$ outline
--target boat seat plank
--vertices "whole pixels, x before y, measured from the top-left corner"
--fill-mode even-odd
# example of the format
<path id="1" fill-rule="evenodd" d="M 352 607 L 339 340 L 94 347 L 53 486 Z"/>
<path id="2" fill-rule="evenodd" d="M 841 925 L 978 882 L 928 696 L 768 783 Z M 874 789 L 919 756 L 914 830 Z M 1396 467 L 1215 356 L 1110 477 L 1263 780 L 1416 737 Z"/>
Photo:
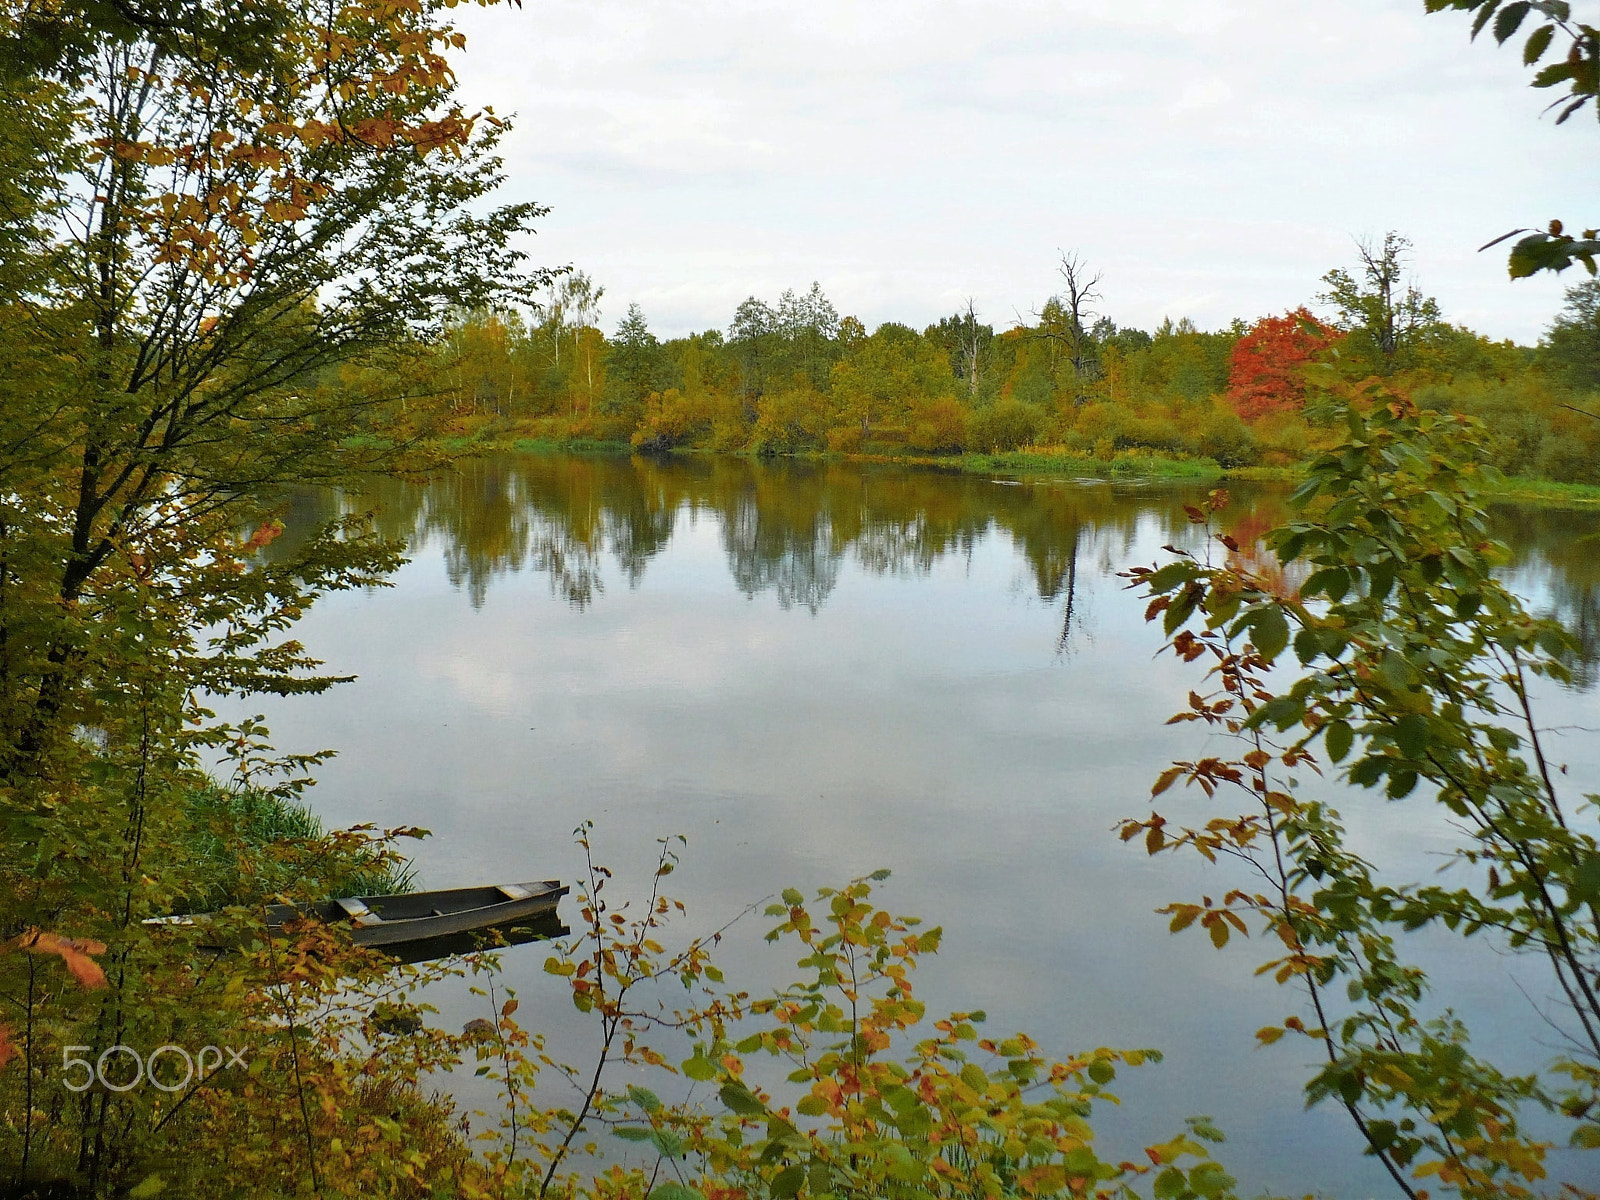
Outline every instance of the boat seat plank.
<path id="1" fill-rule="evenodd" d="M 364 925 L 378 923 L 381 919 L 374 913 L 359 898 L 348 897 L 338 898 L 335 902 L 357 925 Z"/>

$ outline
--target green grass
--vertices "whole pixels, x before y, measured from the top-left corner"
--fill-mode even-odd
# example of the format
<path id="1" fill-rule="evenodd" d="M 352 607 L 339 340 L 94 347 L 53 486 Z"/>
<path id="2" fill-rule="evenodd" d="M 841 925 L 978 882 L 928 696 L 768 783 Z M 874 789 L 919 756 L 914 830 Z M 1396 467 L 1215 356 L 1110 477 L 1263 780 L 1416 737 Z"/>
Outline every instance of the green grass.
<path id="1" fill-rule="evenodd" d="M 519 438 L 509 442 L 509 448 L 520 453 L 551 453 L 555 452 L 570 453 L 609 454 L 630 453 L 632 448 L 628 442 L 585 438 L 559 439 L 535 438 Z"/>
<path id="2" fill-rule="evenodd" d="M 1111 480 L 1154 479 L 1181 481 L 1212 481 L 1223 477 L 1224 471 L 1215 461 L 1208 459 L 1176 459 L 1154 454 L 1122 454 L 1109 460 L 1083 455 L 1020 450 L 993 454 L 968 453 L 953 457 L 947 462 L 963 470 L 976 473 L 1006 473 L 1067 472 L 1074 477 Z"/>
<path id="3" fill-rule="evenodd" d="M 1572 483 L 1563 483 L 1524 477 L 1507 477 L 1497 485 L 1483 489 L 1487 498 L 1517 501 L 1515 502 L 1560 507 L 1589 507 L 1600 505 L 1600 486 Z"/>
<path id="4" fill-rule="evenodd" d="M 1020 450 L 988 454 L 973 452 L 947 455 L 915 454 L 887 446 L 876 452 L 870 446 L 867 452 L 848 454 L 813 452 L 783 456 L 802 460 L 870 462 L 932 467 L 975 474 L 1064 474 L 1073 478 L 1118 481 L 1214 482 L 1222 479 L 1291 482 L 1303 479 L 1303 465 L 1224 468 L 1209 458 L 1175 458 L 1153 453 L 1123 451 L 1109 460 L 1068 451 Z M 628 442 L 588 438 L 511 437 L 482 434 L 443 439 L 440 444 L 449 450 L 504 449 L 522 453 L 633 454 Z M 1600 486 L 1563 483 L 1515 476 L 1483 492 L 1489 498 L 1555 506 L 1589 507 L 1600 504 Z M 670 452 L 675 455 L 755 457 L 752 451 L 721 452 L 703 448 L 679 447 Z"/>
<path id="5" fill-rule="evenodd" d="M 190 793 L 183 817 L 185 865 L 195 882 L 188 901 L 194 912 L 260 902 L 281 894 L 300 894 L 310 890 L 323 897 L 396 894 L 414 890 L 414 873 L 410 862 L 385 861 L 371 851 L 336 849 L 328 843 L 324 824 L 309 808 L 295 800 L 256 790 L 236 791 L 213 785 Z"/>
<path id="6" fill-rule="evenodd" d="M 1154 454 L 1124 452 L 1109 460 L 1067 452 L 1017 450 L 990 454 L 972 452 L 948 455 L 926 455 L 899 453 L 868 453 L 848 455 L 817 455 L 808 457 L 927 466 L 976 474 L 1066 474 L 1073 478 L 1113 481 L 1158 480 L 1208 482 L 1221 478 L 1226 473 L 1215 461 L 1208 459 L 1177 459 Z"/>

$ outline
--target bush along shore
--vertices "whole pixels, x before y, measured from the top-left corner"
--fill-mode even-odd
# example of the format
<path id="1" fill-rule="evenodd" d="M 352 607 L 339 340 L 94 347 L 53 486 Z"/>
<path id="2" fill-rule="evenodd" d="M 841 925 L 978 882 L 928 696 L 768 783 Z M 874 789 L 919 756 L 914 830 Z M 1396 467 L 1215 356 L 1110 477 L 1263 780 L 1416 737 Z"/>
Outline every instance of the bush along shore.
<path id="1" fill-rule="evenodd" d="M 880 445 L 871 452 L 845 453 L 802 451 L 782 456 L 803 460 L 899 464 L 959 471 L 978 475 L 1043 476 L 1073 480 L 1202 483 L 1226 479 L 1294 483 L 1306 477 L 1303 464 L 1225 467 L 1214 459 L 1168 456 L 1135 449 L 1117 450 L 1107 459 L 1061 447 L 1033 446 L 995 453 L 964 452 L 938 455 L 897 452 L 892 445 Z M 631 455 L 641 452 L 626 441 L 529 435 L 514 425 L 490 424 L 471 435 L 456 434 L 437 439 L 439 448 L 453 455 L 493 452 Z M 1481 493 L 1488 498 L 1555 507 L 1588 507 L 1600 504 L 1600 484 L 1567 483 L 1527 476 L 1507 476 L 1493 471 L 1482 481 Z M 719 452 L 686 447 L 664 452 L 673 455 L 699 455 Z M 751 451 L 727 451 L 737 455 L 754 456 Z"/>
<path id="2" fill-rule="evenodd" d="M 1578 283 L 1535 347 L 1494 341 L 1446 319 L 1437 303 L 1419 292 L 1395 290 L 1409 253 L 1405 239 L 1394 234 L 1363 250 L 1357 271 L 1332 268 L 1308 307 L 1208 330 L 1170 319 L 1151 331 L 1122 327 L 1069 302 L 1081 263 L 1062 262 L 1065 291 L 1010 328 L 992 328 L 967 311 L 919 329 L 889 320 L 873 330 L 838 312 L 820 289 L 740 304 L 727 328 L 661 339 L 634 305 L 609 334 L 599 327 L 592 282 L 580 274 L 556 280 L 533 319 L 514 309 L 457 310 L 438 339 L 410 343 L 381 362 L 326 378 L 330 392 L 364 397 L 381 423 L 444 447 L 555 445 L 577 450 L 693 451 L 923 461 L 978 470 L 1066 470 L 1083 477 L 1211 477 L 1245 471 L 1296 473 L 1340 438 L 1328 416 L 1335 389 L 1372 379 L 1424 409 L 1483 418 L 1479 461 L 1518 481 L 1600 487 L 1600 280 Z"/>

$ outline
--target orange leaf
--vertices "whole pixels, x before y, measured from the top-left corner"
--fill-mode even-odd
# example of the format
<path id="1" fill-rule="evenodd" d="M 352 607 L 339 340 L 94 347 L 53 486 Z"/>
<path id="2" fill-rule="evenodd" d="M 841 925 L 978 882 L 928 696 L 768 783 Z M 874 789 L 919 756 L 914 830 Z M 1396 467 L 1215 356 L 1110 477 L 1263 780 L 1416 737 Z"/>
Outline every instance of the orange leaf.
<path id="1" fill-rule="evenodd" d="M 106 947 L 103 943 L 88 939 L 73 939 L 50 933 L 32 931 L 18 939 L 16 944 L 30 953 L 54 954 L 59 956 L 70 971 L 84 987 L 94 989 L 104 987 L 106 982 L 103 970 L 88 956 L 103 953 Z"/>
<path id="2" fill-rule="evenodd" d="M 0 1070 L 17 1053 L 16 1048 L 10 1040 L 11 1029 L 8 1025 L 0 1024 Z"/>
<path id="3" fill-rule="evenodd" d="M 1172 767 L 1162 772 L 1152 788 L 1152 796 L 1158 795 L 1168 789 L 1171 785 L 1183 772 L 1183 767 Z"/>
<path id="4" fill-rule="evenodd" d="M 261 524 L 251 537 L 244 544 L 243 549 L 249 550 L 265 547 L 278 537 L 284 530 L 283 524 L 276 520 L 270 520 Z"/>
<path id="5" fill-rule="evenodd" d="M 1213 945 L 1219 949 L 1227 944 L 1230 932 L 1226 923 L 1219 916 L 1217 919 L 1201 922 L 1207 926 Z"/>

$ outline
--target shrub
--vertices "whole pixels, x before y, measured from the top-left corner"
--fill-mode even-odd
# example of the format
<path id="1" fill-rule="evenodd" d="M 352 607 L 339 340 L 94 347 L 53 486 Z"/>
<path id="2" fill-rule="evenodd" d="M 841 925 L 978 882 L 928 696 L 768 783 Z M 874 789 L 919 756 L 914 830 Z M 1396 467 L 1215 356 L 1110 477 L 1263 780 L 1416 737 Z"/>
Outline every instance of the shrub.
<path id="1" fill-rule="evenodd" d="M 1193 444 L 1196 453 L 1213 459 L 1224 468 L 1251 465 L 1259 458 L 1255 436 L 1236 413 L 1219 405 L 1201 423 Z"/>
<path id="2" fill-rule="evenodd" d="M 920 405 L 914 414 L 907 443 L 913 449 L 934 453 L 958 453 L 965 449 L 968 440 L 966 411 L 959 402 L 948 396 Z"/>
<path id="3" fill-rule="evenodd" d="M 675 447 L 691 443 L 710 429 L 712 422 L 712 409 L 708 400 L 701 396 L 685 396 L 676 389 L 668 389 L 662 393 L 652 393 L 645 399 L 643 415 L 630 440 L 635 449 L 645 452 L 665 452 Z"/>
<path id="4" fill-rule="evenodd" d="M 750 435 L 749 448 L 762 455 L 783 454 L 820 450 L 826 445 L 827 415 L 824 410 L 824 397 L 808 389 L 788 389 L 762 398 L 757 402 L 757 419 Z"/>
<path id="5" fill-rule="evenodd" d="M 850 454 L 859 453 L 863 442 L 863 432 L 858 422 L 831 427 L 826 434 L 827 448 L 831 453 Z"/>
<path id="6" fill-rule="evenodd" d="M 1076 431 L 1090 444 L 1096 444 L 1103 438 L 1114 444 L 1123 431 L 1129 415 L 1126 409 L 1109 403 L 1095 403 L 1083 407 L 1063 417 L 1065 427 Z"/>
<path id="7" fill-rule="evenodd" d="M 988 453 L 1002 452 L 1033 444 L 1046 424 L 1046 413 L 1039 407 L 1007 397 L 990 406 L 975 413 L 969 419 L 969 444 L 972 449 Z"/>

